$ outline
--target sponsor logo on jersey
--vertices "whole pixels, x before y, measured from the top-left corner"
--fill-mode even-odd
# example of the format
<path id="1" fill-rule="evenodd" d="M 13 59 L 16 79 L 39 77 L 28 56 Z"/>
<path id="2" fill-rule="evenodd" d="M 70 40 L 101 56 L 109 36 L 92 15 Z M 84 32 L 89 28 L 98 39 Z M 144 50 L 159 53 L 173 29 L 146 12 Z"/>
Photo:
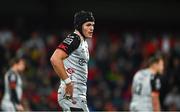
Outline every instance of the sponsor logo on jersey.
<path id="1" fill-rule="evenodd" d="M 68 38 L 66 38 L 63 42 L 69 45 L 73 42 L 74 36 L 70 36 L 69 34 Z"/>
<path id="2" fill-rule="evenodd" d="M 70 74 L 71 74 L 75 73 L 75 69 L 73 68 L 67 68 L 66 71 Z"/>
<path id="3" fill-rule="evenodd" d="M 79 65 L 83 66 L 87 63 L 85 59 L 81 58 L 80 58 L 78 62 L 79 62 Z"/>

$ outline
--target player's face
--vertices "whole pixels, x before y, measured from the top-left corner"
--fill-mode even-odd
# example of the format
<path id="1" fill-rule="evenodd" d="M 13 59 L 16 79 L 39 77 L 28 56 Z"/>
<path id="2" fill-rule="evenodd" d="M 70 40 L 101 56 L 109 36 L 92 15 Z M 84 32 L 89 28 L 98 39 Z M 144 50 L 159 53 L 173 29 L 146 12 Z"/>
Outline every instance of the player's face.
<path id="1" fill-rule="evenodd" d="M 93 34 L 94 28 L 95 23 L 93 22 L 85 22 L 82 26 L 82 32 L 86 38 L 92 38 Z"/>
<path id="2" fill-rule="evenodd" d="M 25 60 L 21 59 L 18 64 L 19 72 L 23 72 L 25 70 L 26 66 Z"/>
<path id="3" fill-rule="evenodd" d="M 164 68 L 164 61 L 162 59 L 158 61 L 160 62 L 157 63 L 158 72 L 159 74 L 163 74 Z"/>

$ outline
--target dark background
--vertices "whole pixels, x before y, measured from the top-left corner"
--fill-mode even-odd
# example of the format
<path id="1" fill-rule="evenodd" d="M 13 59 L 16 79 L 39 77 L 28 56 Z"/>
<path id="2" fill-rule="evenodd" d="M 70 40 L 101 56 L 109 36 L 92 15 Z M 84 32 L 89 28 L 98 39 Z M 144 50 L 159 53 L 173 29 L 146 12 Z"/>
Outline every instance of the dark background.
<path id="1" fill-rule="evenodd" d="M 72 28 L 73 16 L 76 11 L 82 10 L 89 10 L 93 12 L 96 19 L 97 29 L 104 28 L 112 29 L 110 28 L 119 29 L 138 28 L 165 29 L 172 30 L 177 29 L 180 24 L 179 20 L 180 18 L 179 12 L 180 10 L 180 3 L 177 1 L 171 1 L 149 0 L 145 1 L 141 0 L 98 0 L 85 1 L 81 0 L 78 1 L 62 0 L 15 0 L 17 1 L 10 0 L 3 0 L 0 4 L 1 22 L 1 26 L 9 26 L 14 28 L 18 27 L 23 29 L 25 25 L 29 29 L 39 28 L 50 29 L 57 29 L 66 27 L 68 28 Z"/>

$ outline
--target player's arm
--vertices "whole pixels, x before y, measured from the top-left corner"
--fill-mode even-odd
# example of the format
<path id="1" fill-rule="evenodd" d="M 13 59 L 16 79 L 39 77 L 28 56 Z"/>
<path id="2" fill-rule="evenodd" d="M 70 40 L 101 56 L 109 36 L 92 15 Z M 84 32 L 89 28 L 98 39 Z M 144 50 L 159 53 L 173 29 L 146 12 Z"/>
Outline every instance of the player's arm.
<path id="1" fill-rule="evenodd" d="M 50 60 L 55 72 L 58 74 L 59 78 L 61 78 L 66 84 L 66 94 L 72 96 L 72 89 L 73 91 L 71 81 L 66 72 L 63 61 L 65 59 L 76 49 L 77 49 L 80 43 L 80 41 L 78 37 L 72 36 L 70 37 L 68 37 L 60 44 L 51 57 L 51 59 Z"/>
<path id="2" fill-rule="evenodd" d="M 152 103 L 154 111 L 157 111 L 155 112 L 160 111 L 160 107 L 159 96 L 159 92 L 154 91 L 154 92 L 151 93 L 152 99 Z"/>
<path id="3" fill-rule="evenodd" d="M 21 104 L 19 99 L 18 98 L 16 90 L 17 80 L 17 76 L 12 74 L 10 76 L 9 74 L 8 80 L 10 91 L 10 98 L 12 103 L 13 101 L 14 106 L 15 104 L 16 110 L 22 111 L 20 110 L 24 110 L 22 105 Z"/>
<path id="4" fill-rule="evenodd" d="M 54 53 L 51 58 L 51 63 L 55 71 L 58 75 L 59 77 L 60 78 L 65 81 L 66 85 L 66 95 L 68 98 L 72 96 L 73 92 L 73 86 L 70 79 L 66 73 L 65 68 L 63 62 L 64 59 L 68 57 L 68 56 L 64 51 L 60 49 L 56 49 Z"/>
<path id="5" fill-rule="evenodd" d="M 62 80 L 66 80 L 68 77 L 68 75 L 66 73 L 64 65 L 63 60 L 68 57 L 68 54 L 64 52 L 64 51 L 60 49 L 56 49 L 52 56 L 51 57 L 50 61 L 51 59 L 51 63 L 53 67 L 53 68 L 58 75 L 60 79 L 61 78 Z"/>
<path id="6" fill-rule="evenodd" d="M 152 79 L 151 80 L 151 86 L 152 90 L 151 94 L 152 98 L 152 103 L 154 111 L 160 111 L 161 107 L 160 106 L 159 95 L 160 85 L 160 81 L 157 77 Z"/>

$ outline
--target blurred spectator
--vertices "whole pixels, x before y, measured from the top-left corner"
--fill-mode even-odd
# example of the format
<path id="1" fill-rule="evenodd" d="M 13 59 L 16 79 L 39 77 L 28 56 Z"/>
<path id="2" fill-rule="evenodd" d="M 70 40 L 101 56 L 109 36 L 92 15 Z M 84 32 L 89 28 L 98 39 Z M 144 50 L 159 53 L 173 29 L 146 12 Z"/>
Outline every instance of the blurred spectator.
<path id="1" fill-rule="evenodd" d="M 1 30 L 0 33 L 0 45 L 5 46 L 12 42 L 13 37 L 13 33 L 9 30 L 3 29 L 5 30 Z"/>
<path id="2" fill-rule="evenodd" d="M 167 110 L 173 110 L 171 111 L 180 110 L 180 95 L 177 89 L 177 87 L 174 87 L 170 93 L 169 92 L 166 98 L 165 97 L 164 105 L 166 106 Z"/>

